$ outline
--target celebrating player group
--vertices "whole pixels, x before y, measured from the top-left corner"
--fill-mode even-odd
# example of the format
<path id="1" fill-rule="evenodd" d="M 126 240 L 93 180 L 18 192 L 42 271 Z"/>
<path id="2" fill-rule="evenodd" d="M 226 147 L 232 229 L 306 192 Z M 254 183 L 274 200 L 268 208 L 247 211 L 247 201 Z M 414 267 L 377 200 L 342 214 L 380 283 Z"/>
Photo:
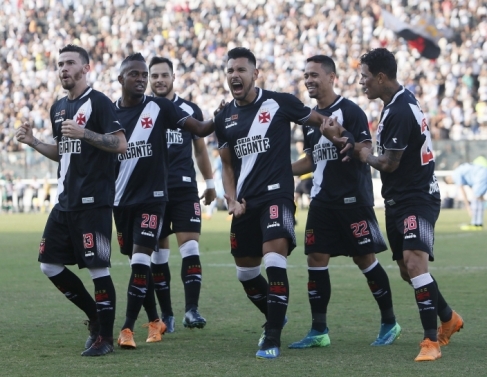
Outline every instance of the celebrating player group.
<path id="1" fill-rule="evenodd" d="M 288 346 L 292 349 L 330 346 L 334 329 L 327 326 L 327 308 L 331 298 L 330 259 L 335 256 L 350 256 L 363 274 L 380 311 L 379 331 L 371 346 L 388 346 L 395 342 L 403 331 L 395 318 L 390 280 L 375 255 L 388 249 L 375 217 L 370 166 L 380 172 L 385 209 L 387 239 L 401 276 L 413 289 L 424 333 L 415 361 L 433 361 L 441 357 L 441 349 L 463 326 L 463 318 L 449 306 L 427 266 L 433 259 L 434 227 L 440 211 L 440 197 L 428 124 L 416 98 L 396 80 L 397 66 L 393 53 L 381 47 L 361 55 L 361 82 L 366 98 L 384 102 L 376 134 L 377 152 L 374 156 L 367 118 L 358 105 L 334 92 L 337 70 L 332 58 L 320 54 L 306 59 L 303 84 L 317 104 L 312 110 L 291 94 L 268 91 L 256 86 L 259 70 L 255 56 L 248 48 L 238 47 L 227 52 L 226 77 L 232 99 L 222 101 L 211 120 L 204 121 L 201 108 L 175 94 L 173 62 L 165 57 L 153 57 L 149 64 L 139 52 L 122 60 L 118 77 L 122 95 L 114 102 L 90 87 L 86 78 L 91 68 L 88 53 L 77 45 L 67 45 L 58 52 L 58 75 L 67 96 L 53 103 L 50 114 L 55 144 L 47 144 L 34 137 L 31 122 L 22 123 L 15 138 L 58 163 L 57 201 L 46 223 L 38 254 L 41 270 L 62 293 L 85 314 L 89 333 L 81 356 L 101 356 L 113 352 L 115 341 L 121 349 L 135 349 L 134 326 L 142 306 L 148 317 L 146 342 L 160 342 L 164 333 L 177 330 L 171 301 L 171 276 L 169 266 L 169 235 L 175 233 L 182 260 L 181 273 L 185 299 L 184 328 L 204 328 L 207 322 L 198 310 L 202 276 L 199 247 L 201 220 L 200 198 L 208 206 L 216 197 L 211 166 L 203 137 L 215 132 L 222 164 L 223 185 L 229 213 L 233 215 L 230 230 L 230 251 L 235 261 L 237 276 L 249 300 L 263 314 L 264 330 L 258 342 L 257 359 L 279 358 L 290 293 L 286 262 L 296 245 L 295 230 L 294 176 L 313 172 L 312 197 L 305 229 L 305 251 L 308 267 L 308 295 L 312 317 L 309 333 Z M 113 335 L 117 295 L 109 272 L 113 216 L 120 250 L 130 261 L 125 321 L 117 337 Z M 305 156 L 291 164 L 291 123 L 302 124 Z M 95 286 L 92 296 L 67 264 L 87 268 Z M 192 149 L 199 169 L 206 182 L 206 190 L 199 197 Z M 261 272 L 262 261 L 266 277 Z"/>

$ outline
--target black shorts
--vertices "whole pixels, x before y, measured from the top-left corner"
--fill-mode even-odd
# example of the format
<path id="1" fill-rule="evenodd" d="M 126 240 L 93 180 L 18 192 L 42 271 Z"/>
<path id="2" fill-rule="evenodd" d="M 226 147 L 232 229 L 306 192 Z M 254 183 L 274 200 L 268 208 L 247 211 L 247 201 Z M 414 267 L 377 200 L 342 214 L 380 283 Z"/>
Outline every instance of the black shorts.
<path id="1" fill-rule="evenodd" d="M 288 256 L 296 245 L 296 240 L 294 228 L 294 219 L 295 205 L 293 201 L 288 199 L 278 198 L 272 200 L 253 209 L 247 210 L 245 214 L 238 218 L 233 218 L 231 226 L 230 240 L 231 244 L 231 252 L 234 257 L 263 257 L 262 248 L 263 243 L 276 239 L 283 238 L 288 239 L 289 243 Z"/>
<path id="2" fill-rule="evenodd" d="M 386 243 L 380 231 L 373 207 L 360 207 L 341 209 L 334 209 L 325 207 L 318 204 L 315 199 L 311 203 L 308 214 L 305 235 L 305 254 L 318 253 L 328 254 L 333 257 L 336 256 L 359 256 L 381 252 L 387 249 Z"/>
<path id="3" fill-rule="evenodd" d="M 117 232 L 117 237 L 121 253 L 125 255 L 131 256 L 133 251 L 134 244 L 155 250 L 158 246 L 158 241 L 161 230 L 166 202 L 161 203 L 146 203 L 120 207 L 114 207 L 113 211 Z"/>
<path id="4" fill-rule="evenodd" d="M 169 201 L 167 204 L 165 212 L 162 230 L 160 235 L 160 239 L 163 239 L 174 233 L 186 232 L 197 233 L 201 233 L 201 212 L 200 201 L 196 190 L 181 190 L 178 192 L 173 191 L 169 192 Z"/>
<path id="5" fill-rule="evenodd" d="M 393 254 L 393 260 L 403 260 L 403 250 L 420 250 L 428 253 L 430 262 L 434 260 L 433 248 L 434 240 L 434 228 L 440 212 L 440 202 L 434 203 L 424 202 L 420 204 L 396 204 L 392 206 L 386 205 L 385 214 L 387 235 Z"/>
<path id="6" fill-rule="evenodd" d="M 296 187 L 295 192 L 302 195 L 302 194 L 306 194 L 309 195 L 313 186 L 313 178 L 308 178 L 303 180 L 302 180 L 298 183 Z"/>
<path id="7" fill-rule="evenodd" d="M 39 249 L 39 254 L 38 261 L 44 263 L 71 265 L 77 264 L 80 268 L 99 268 L 110 267 L 112 224 L 112 208 L 108 207 L 100 207 L 79 211 L 64 212 L 54 209 L 50 212 L 42 238 Z"/>

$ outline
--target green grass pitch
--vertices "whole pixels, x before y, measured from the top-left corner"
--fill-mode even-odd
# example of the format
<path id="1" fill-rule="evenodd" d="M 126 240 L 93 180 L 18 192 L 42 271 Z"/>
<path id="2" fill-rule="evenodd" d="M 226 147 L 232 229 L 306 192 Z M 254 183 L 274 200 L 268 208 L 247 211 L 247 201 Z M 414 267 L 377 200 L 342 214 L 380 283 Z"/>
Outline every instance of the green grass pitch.
<path id="1" fill-rule="evenodd" d="M 485 231 L 468 233 L 459 231 L 459 223 L 468 221 L 466 213 L 459 210 L 444 210 L 436 226 L 435 260 L 430 269 L 446 299 L 465 319 L 465 329 L 453 336 L 450 345 L 442 348 L 443 357 L 436 362 L 416 363 L 412 360 L 418 354 L 422 331 L 412 289 L 400 279 L 397 267 L 392 261 L 389 250 L 380 254 L 379 259 L 388 272 L 391 283 L 396 316 L 403 329 L 402 336 L 391 346 L 375 348 L 368 345 L 374 340 L 379 328 L 379 312 L 361 273 L 349 258 L 334 258 L 330 265 L 332 296 L 328 312 L 331 346 L 323 349 L 289 350 L 287 345 L 305 335 L 310 325 L 310 314 L 306 288 L 307 278 L 306 259 L 303 252 L 303 241 L 306 210 L 297 213 L 298 246 L 289 258 L 290 302 L 288 309 L 289 321 L 282 334 L 282 356 L 276 360 L 264 361 L 255 359 L 256 346 L 264 319 L 247 299 L 237 279 L 232 257 L 229 252 L 229 223 L 225 213 L 219 212 L 210 220 L 204 220 L 200 245 L 203 274 L 200 312 L 209 322 L 204 330 L 185 330 L 181 324 L 184 308 L 182 286 L 179 276 L 181 261 L 174 237 L 171 241 L 172 296 L 176 319 L 176 333 L 164 335 L 163 343 L 145 344 L 147 330 L 140 327 L 148 320 L 142 310 L 136 325 L 135 336 L 138 349 L 131 351 L 116 348 L 115 353 L 99 358 L 80 357 L 87 334 L 83 323 L 84 315 L 61 295 L 41 272 L 37 260 L 37 251 L 47 214 L 0 214 L 1 292 L 0 325 L 0 376 L 128 376 L 132 377 L 147 376 L 388 376 L 486 376 L 487 251 Z M 117 291 L 116 335 L 124 320 L 129 268 L 127 261 L 120 253 L 114 236 L 111 272 Z M 88 272 L 74 268 L 91 292 L 93 287 Z M 383 211 L 378 210 L 378 216 L 383 230 Z"/>

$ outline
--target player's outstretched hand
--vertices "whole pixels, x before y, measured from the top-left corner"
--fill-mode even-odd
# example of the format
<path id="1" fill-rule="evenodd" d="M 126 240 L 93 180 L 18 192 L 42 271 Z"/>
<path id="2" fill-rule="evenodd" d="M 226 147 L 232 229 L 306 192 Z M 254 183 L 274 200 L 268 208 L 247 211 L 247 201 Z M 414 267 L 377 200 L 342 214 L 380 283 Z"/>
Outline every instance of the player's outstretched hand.
<path id="1" fill-rule="evenodd" d="M 32 127 L 28 122 L 24 122 L 18 129 L 15 134 L 17 141 L 18 141 L 25 144 L 30 145 L 33 143 L 34 139 L 32 128 Z"/>
<path id="2" fill-rule="evenodd" d="M 62 125 L 61 130 L 63 136 L 68 137 L 72 139 L 82 139 L 84 136 L 84 128 L 78 125 L 74 120 L 69 119 L 62 121 Z"/>
<path id="3" fill-rule="evenodd" d="M 359 158 L 361 162 L 366 163 L 367 161 L 368 156 L 372 154 L 372 148 L 364 147 L 359 151 Z"/>
<path id="4" fill-rule="evenodd" d="M 213 188 L 206 188 L 204 192 L 200 199 L 204 199 L 203 202 L 204 205 L 208 205 L 213 202 L 216 198 L 216 190 Z"/>
<path id="5" fill-rule="evenodd" d="M 223 98 L 219 105 L 217 109 L 214 112 L 214 116 L 216 116 L 227 104 Z"/>
<path id="6" fill-rule="evenodd" d="M 227 201 L 228 209 L 228 213 L 232 215 L 236 218 L 240 217 L 242 215 L 246 212 L 246 203 L 245 199 L 242 198 L 242 203 L 241 203 L 225 194 L 224 196 Z"/>

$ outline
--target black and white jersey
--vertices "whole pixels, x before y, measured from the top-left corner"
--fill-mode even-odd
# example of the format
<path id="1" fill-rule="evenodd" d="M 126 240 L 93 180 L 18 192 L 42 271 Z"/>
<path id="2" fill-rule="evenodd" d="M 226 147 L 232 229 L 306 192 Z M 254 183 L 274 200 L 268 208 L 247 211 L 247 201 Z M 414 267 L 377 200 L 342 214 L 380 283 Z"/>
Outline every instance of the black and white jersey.
<path id="1" fill-rule="evenodd" d="M 116 112 L 125 128 L 128 145 L 126 153 L 118 155 L 117 176 L 116 183 L 115 206 L 124 206 L 142 203 L 163 202 L 168 200 L 167 195 L 168 157 L 167 153 L 166 128 L 178 129 L 183 127 L 185 121 L 189 116 L 167 99 L 148 96 L 144 96 L 140 104 L 132 107 L 120 107 L 120 99 L 116 103 Z"/>
<path id="2" fill-rule="evenodd" d="M 166 134 L 169 162 L 168 189 L 181 188 L 186 188 L 191 187 L 197 189 L 196 175 L 192 155 L 192 141 L 199 138 L 199 137 L 184 129 L 178 128 L 176 129 L 167 129 Z M 203 121 L 203 115 L 201 110 L 195 103 L 182 99 L 176 94 L 172 102 L 183 111 L 197 120 Z"/>
<path id="3" fill-rule="evenodd" d="M 440 194 L 437 179 L 434 173 L 435 164 L 429 128 L 427 122 L 418 102 L 410 91 L 401 86 L 388 105 L 382 110 L 380 122 L 377 131 L 377 144 L 378 154 L 382 155 L 386 150 L 400 150 L 404 151 L 398 168 L 393 173 L 381 172 L 382 188 L 382 194 L 387 205 L 420 198 L 434 200 L 440 200 Z"/>
<path id="4" fill-rule="evenodd" d="M 373 193 L 370 167 L 356 159 L 346 163 L 342 162 L 343 156 L 333 143 L 320 133 L 318 128 L 305 125 L 303 129 L 304 141 L 304 149 L 307 154 L 312 157 L 314 170 L 313 175 L 313 185 L 310 196 L 321 203 L 332 208 L 340 208 L 358 206 L 373 206 Z M 371 137 L 366 116 L 362 109 L 350 100 L 339 96 L 329 107 L 322 109 L 315 108 L 316 111 L 326 116 L 336 117 L 338 122 L 353 135 L 356 142 L 370 141 Z"/>
<path id="5" fill-rule="evenodd" d="M 302 124 L 307 121 L 312 110 L 291 94 L 273 92 L 256 88 L 257 94 L 256 99 L 250 104 L 243 106 L 238 106 L 235 100 L 228 104 L 224 108 L 215 118 L 215 130 L 220 148 L 229 148 L 231 155 L 235 179 L 237 197 L 239 201 L 243 198 L 247 201 L 247 207 L 251 208 L 276 197 L 293 199 L 294 187 L 290 156 L 291 122 Z"/>
<path id="6" fill-rule="evenodd" d="M 53 136 L 57 143 L 59 155 L 57 194 L 55 208 L 61 211 L 75 211 L 104 206 L 112 206 L 115 190 L 115 174 L 116 154 L 104 151 L 82 140 L 69 138 L 62 135 L 61 129 L 63 121 L 72 119 L 80 126 L 100 134 L 112 134 L 123 129 L 115 112 L 114 106 L 110 99 L 100 92 L 88 87 L 79 98 L 72 100 L 65 97 L 55 102 L 50 110 L 50 117 L 52 124 Z"/>

